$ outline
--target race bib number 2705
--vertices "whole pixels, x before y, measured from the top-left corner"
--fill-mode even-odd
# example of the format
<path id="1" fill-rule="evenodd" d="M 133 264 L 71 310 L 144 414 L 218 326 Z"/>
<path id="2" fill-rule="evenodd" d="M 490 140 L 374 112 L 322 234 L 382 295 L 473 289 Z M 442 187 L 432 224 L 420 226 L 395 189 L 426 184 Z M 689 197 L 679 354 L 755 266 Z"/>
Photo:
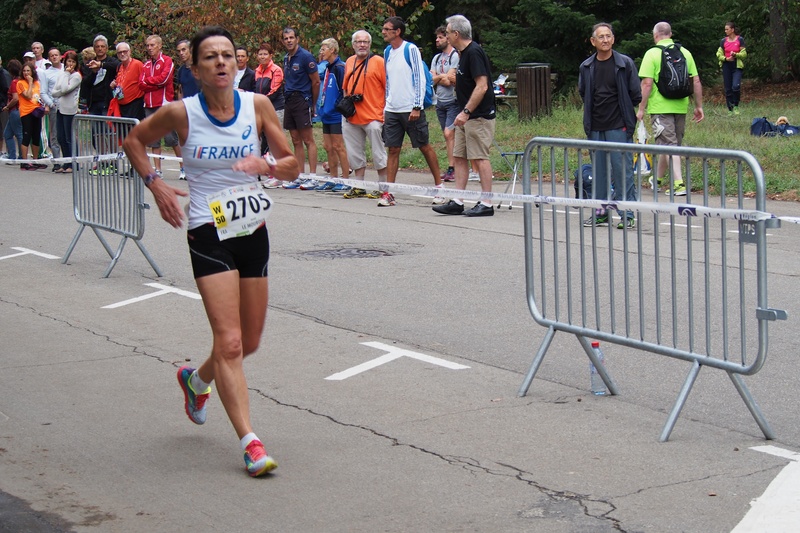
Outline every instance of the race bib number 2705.
<path id="1" fill-rule="evenodd" d="M 243 185 L 227 188 L 207 196 L 207 200 L 214 222 L 220 240 L 249 235 L 264 223 L 271 210 L 273 202 L 257 182 Z"/>

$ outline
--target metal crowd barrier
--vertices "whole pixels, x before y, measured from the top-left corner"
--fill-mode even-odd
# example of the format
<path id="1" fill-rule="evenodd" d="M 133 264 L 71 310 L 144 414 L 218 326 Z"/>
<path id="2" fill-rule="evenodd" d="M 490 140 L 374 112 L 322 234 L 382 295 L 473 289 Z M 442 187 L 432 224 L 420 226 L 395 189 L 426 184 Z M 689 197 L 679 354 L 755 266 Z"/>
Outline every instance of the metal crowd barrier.
<path id="1" fill-rule="evenodd" d="M 523 164 L 523 193 L 543 196 L 541 204 L 524 203 L 526 285 L 528 305 L 535 322 L 548 329 L 518 393 L 525 396 L 557 331 L 574 334 L 613 395 L 620 393 L 616 383 L 592 351 L 589 338 L 687 361 L 692 366 L 659 438 L 667 441 L 702 367 L 725 371 L 767 440 L 775 436 L 741 377 L 758 373 L 766 360 L 769 322 L 786 318 L 785 311 L 769 308 L 767 294 L 767 229 L 780 227 L 780 221 L 766 213 L 765 185 L 761 167 L 751 154 L 741 151 L 598 142 L 535 137 L 526 147 Z M 574 201 L 573 172 L 596 156 L 609 159 L 614 152 L 652 154 L 654 164 L 659 155 L 676 156 L 668 158 L 670 170 L 679 163 L 689 194 L 675 197 L 671 186 L 665 191 L 651 188 L 640 166 L 634 176 L 640 202 L 601 201 L 611 210 L 618 205 L 635 211 L 637 227 L 617 229 L 618 216 L 614 210 L 614 224 L 584 227 L 583 221 L 592 217 L 597 200 Z M 537 191 L 532 191 L 532 173 Z"/>
<path id="2" fill-rule="evenodd" d="M 144 184 L 122 152 L 121 143 L 129 131 L 137 124 L 139 120 L 88 115 L 76 115 L 73 123 L 72 138 L 74 156 L 72 166 L 74 215 L 80 226 L 62 260 L 63 265 L 67 262 L 85 228 L 90 227 L 112 259 L 103 277 L 108 277 L 119 259 L 128 239 L 132 239 L 159 277 L 163 275 L 141 242 L 145 228 L 144 210 L 150 208 L 144 201 Z M 114 251 L 99 230 L 123 236 L 119 244 Z"/>

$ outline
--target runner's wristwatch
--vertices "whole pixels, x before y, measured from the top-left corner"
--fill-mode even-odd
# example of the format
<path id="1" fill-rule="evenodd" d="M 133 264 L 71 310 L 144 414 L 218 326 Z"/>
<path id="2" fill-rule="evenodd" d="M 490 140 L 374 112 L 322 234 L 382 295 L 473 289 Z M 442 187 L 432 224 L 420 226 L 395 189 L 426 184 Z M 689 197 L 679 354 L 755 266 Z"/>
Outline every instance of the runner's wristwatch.
<path id="1" fill-rule="evenodd" d="M 274 173 L 276 168 L 277 162 L 273 155 L 269 152 L 267 152 L 263 155 L 263 159 L 267 162 L 270 174 Z"/>
<path id="2" fill-rule="evenodd" d="M 151 173 L 144 177 L 144 185 L 149 188 L 152 183 L 157 179 L 161 177 L 155 172 L 151 172 Z"/>

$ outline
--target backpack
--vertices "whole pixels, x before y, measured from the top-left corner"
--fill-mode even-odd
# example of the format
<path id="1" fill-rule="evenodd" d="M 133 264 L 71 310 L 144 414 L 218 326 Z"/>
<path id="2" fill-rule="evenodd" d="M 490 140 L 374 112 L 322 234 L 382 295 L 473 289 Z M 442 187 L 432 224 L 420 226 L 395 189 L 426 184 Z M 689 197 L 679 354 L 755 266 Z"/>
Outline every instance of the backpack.
<path id="1" fill-rule="evenodd" d="M 424 95 L 423 108 L 427 108 L 433 105 L 433 96 L 434 96 L 432 75 L 423 60 L 423 69 L 426 83 Z M 404 48 L 404 55 L 406 62 L 413 71 L 413 65 L 412 67 L 409 51 L 409 43 L 405 41 Z M 388 62 L 391 45 L 388 45 L 384 51 L 384 60 Z"/>
<path id="2" fill-rule="evenodd" d="M 665 98 L 670 99 L 683 99 L 693 94 L 693 81 L 688 72 L 688 67 L 685 56 L 681 51 L 681 45 L 676 43 L 667 46 L 657 45 L 656 47 L 662 50 L 661 67 L 657 83 L 658 92 Z"/>
<path id="3" fill-rule="evenodd" d="M 592 184 L 593 180 L 592 173 L 592 164 L 583 164 L 580 169 L 575 169 L 573 173 L 575 180 L 574 179 L 575 199 L 592 199 Z M 579 170 L 580 172 L 580 180 L 579 177 Z"/>
<path id="4" fill-rule="evenodd" d="M 750 129 L 751 135 L 760 137 L 765 136 L 770 137 L 777 136 L 779 132 L 778 127 L 770 122 L 766 117 L 758 117 L 753 119 Z"/>

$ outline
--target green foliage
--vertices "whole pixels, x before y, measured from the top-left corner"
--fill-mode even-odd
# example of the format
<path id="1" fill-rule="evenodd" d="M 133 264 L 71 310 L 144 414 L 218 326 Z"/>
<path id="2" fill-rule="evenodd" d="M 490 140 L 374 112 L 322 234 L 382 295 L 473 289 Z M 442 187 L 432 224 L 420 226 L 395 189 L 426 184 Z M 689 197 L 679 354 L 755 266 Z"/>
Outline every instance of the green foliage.
<path id="1" fill-rule="evenodd" d="M 30 50 L 30 45 L 33 40 L 41 41 L 47 49 L 54 46 L 58 47 L 63 51 L 70 48 L 79 50 L 91 44 L 94 36 L 99 33 L 105 34 L 109 39 L 113 39 L 112 20 L 119 10 L 120 4 L 119 0 L 58 0 L 54 2 L 47 0 L 5 0 L 3 8 L 9 18 L 0 29 L 0 53 L 5 63 L 12 58 L 21 58 L 24 52 Z"/>
<path id="2" fill-rule="evenodd" d="M 280 56 L 283 49 L 281 38 L 283 28 L 288 26 L 296 29 L 300 38 L 300 45 L 314 52 L 324 38 L 333 37 L 339 41 L 344 57 L 350 52 L 350 37 L 353 31 L 365 26 L 374 26 L 391 14 L 391 9 L 379 0 L 338 0 L 334 2 L 324 2 L 320 0 L 306 0 L 302 2 L 291 2 L 287 0 L 276 0 L 269 2 L 253 2 L 238 0 L 217 0 L 213 2 L 206 0 L 121 0 L 125 7 L 115 25 L 117 35 L 141 46 L 146 36 L 157 32 L 164 40 L 167 54 L 179 39 L 190 37 L 203 25 L 216 24 L 226 27 L 234 37 L 237 45 L 246 47 L 254 55 L 261 42 L 269 42 Z M 248 15 L 257 11 L 257 17 Z"/>

